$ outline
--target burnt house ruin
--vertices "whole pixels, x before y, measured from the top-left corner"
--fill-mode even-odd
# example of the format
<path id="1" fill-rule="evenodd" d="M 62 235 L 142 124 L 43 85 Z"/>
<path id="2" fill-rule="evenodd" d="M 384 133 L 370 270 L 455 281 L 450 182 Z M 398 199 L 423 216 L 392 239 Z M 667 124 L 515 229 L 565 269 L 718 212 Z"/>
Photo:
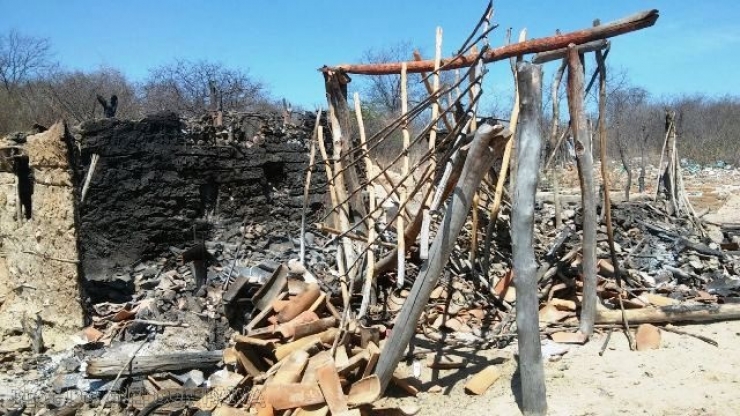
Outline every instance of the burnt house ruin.
<path id="1" fill-rule="evenodd" d="M 281 224 L 286 230 L 297 229 L 303 202 L 304 179 L 308 163 L 308 150 L 316 115 L 294 113 L 289 119 L 280 114 L 219 113 L 186 120 L 173 113 L 160 113 L 138 120 L 99 119 L 68 128 L 62 121 L 40 134 L 14 136 L 1 142 L 0 173 L 0 300 L 0 329 L 13 330 L 31 309 L 52 326 L 44 334 L 68 334 L 84 325 L 86 303 L 130 296 L 134 290 L 128 274 L 138 263 L 171 253 L 171 247 L 185 247 L 208 239 L 215 229 L 237 230 L 245 222 L 259 223 L 269 219 Z M 309 206 L 316 211 L 324 205 L 325 173 L 317 168 L 309 195 Z"/>

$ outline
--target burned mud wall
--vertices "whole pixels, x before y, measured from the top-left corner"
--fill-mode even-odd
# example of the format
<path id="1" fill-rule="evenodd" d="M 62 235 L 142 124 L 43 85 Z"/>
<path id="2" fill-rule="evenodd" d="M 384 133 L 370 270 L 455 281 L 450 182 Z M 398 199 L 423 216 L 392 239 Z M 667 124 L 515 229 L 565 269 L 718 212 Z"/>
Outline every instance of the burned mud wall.
<path id="1" fill-rule="evenodd" d="M 48 346 L 60 346 L 57 341 L 64 343 L 69 333 L 79 329 L 83 323 L 84 315 L 80 300 L 80 286 L 78 268 L 78 251 L 75 221 L 75 177 L 72 167 L 73 141 L 63 122 L 59 122 L 43 133 L 21 137 L 16 140 L 6 139 L 0 143 L 0 259 L 0 335 L 18 333 L 23 319 L 32 320 L 39 313 L 44 323 L 43 336 Z"/>
<path id="2" fill-rule="evenodd" d="M 82 179 L 88 174 L 93 154 L 99 157 L 84 200 L 80 204 L 79 230 L 84 273 L 87 280 L 106 281 L 118 270 L 132 266 L 140 260 L 166 254 L 169 248 L 192 244 L 195 238 L 206 239 L 215 222 L 242 223 L 276 221 L 292 223 L 300 218 L 306 169 L 314 121 L 311 115 L 295 116 L 288 122 L 280 115 L 226 114 L 219 117 L 208 115 L 196 120 L 182 120 L 174 113 L 162 113 L 137 121 L 106 119 L 82 124 L 76 132 L 80 153 L 79 174 Z M 310 194 L 310 205 L 317 210 L 324 202 L 323 191 L 326 179 L 322 169 L 315 169 Z"/>

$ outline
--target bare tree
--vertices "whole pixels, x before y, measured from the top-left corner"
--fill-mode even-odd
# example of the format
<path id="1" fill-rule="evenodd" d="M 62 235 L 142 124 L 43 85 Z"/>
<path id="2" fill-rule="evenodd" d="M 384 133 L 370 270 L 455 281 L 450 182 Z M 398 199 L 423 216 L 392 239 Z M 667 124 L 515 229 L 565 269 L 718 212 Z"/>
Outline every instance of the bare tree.
<path id="1" fill-rule="evenodd" d="M 363 98 L 363 103 L 372 108 L 377 114 L 399 115 L 401 107 L 401 82 L 400 75 L 392 75 L 368 76 L 358 80 L 360 85 L 360 92 Z M 368 64 L 375 63 L 406 61 L 413 59 L 414 48 L 410 42 L 403 42 L 379 49 L 369 49 L 364 52 L 361 61 Z M 408 74 L 408 97 L 411 107 L 426 94 L 419 74 Z"/>
<path id="2" fill-rule="evenodd" d="M 256 110 L 268 106 L 269 102 L 264 84 L 252 78 L 245 71 L 227 68 L 221 64 L 205 61 L 198 61 L 176 60 L 175 62 L 152 69 L 142 87 L 142 98 L 145 111 L 149 112 L 165 110 L 171 110 L 186 116 L 194 116 L 202 114 L 209 109 L 211 93 L 211 85 L 215 86 L 223 110 L 246 111 Z"/>
<path id="3" fill-rule="evenodd" d="M 38 76 L 51 66 L 50 53 L 51 46 L 48 39 L 24 35 L 14 29 L 0 36 L 0 79 L 5 89 L 9 92 L 24 83 Z"/>

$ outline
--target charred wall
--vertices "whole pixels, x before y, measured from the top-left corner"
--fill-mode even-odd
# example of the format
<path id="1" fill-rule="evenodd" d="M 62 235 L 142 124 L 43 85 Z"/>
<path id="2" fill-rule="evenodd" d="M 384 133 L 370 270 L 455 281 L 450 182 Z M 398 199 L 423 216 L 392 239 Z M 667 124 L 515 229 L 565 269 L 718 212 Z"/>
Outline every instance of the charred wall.
<path id="1" fill-rule="evenodd" d="M 17 333 L 23 319 L 27 322 L 38 314 L 44 324 L 43 339 L 48 347 L 61 347 L 70 341 L 66 335 L 79 329 L 83 323 L 84 313 L 80 300 L 79 261 L 77 238 L 75 196 L 76 179 L 73 168 L 74 143 L 63 122 L 58 122 L 46 132 L 0 141 L 0 253 L 0 342 L 4 335 Z"/>
<path id="2" fill-rule="evenodd" d="M 225 114 L 222 119 L 208 115 L 196 120 L 182 120 L 174 113 L 163 113 L 135 121 L 107 119 L 85 123 L 75 132 L 79 145 L 78 175 L 83 179 L 88 173 L 93 154 L 99 157 L 84 200 L 79 203 L 79 230 L 83 269 L 87 280 L 105 281 L 118 270 L 131 266 L 138 261 L 166 254 L 170 246 L 180 247 L 193 242 L 195 227 L 198 238 L 206 238 L 216 221 L 249 222 L 280 221 L 292 223 L 300 218 L 305 174 L 308 164 L 308 150 L 314 123 L 311 115 L 293 117 L 292 123 L 277 115 Z M 315 210 L 324 202 L 322 194 L 326 179 L 322 169 L 314 169 L 309 201 Z"/>

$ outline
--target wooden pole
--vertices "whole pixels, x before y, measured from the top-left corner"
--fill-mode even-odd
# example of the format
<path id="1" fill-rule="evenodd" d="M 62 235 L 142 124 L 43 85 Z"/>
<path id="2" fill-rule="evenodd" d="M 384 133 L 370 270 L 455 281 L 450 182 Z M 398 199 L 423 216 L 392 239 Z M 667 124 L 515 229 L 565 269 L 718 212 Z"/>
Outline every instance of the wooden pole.
<path id="1" fill-rule="evenodd" d="M 408 119 L 405 118 L 408 111 L 407 74 L 405 62 L 402 66 L 401 79 L 401 111 L 404 118 L 402 126 L 403 147 L 402 172 L 403 177 L 408 177 L 410 166 L 409 148 L 410 144 L 410 135 L 408 129 Z M 399 289 L 403 287 L 405 280 L 405 261 L 406 251 L 405 232 L 404 215 L 398 215 L 396 228 L 397 230 L 397 286 Z M 401 189 L 401 195 L 399 209 L 407 204 L 407 194 L 405 182 Z M 431 86 L 427 84 L 430 95 L 434 93 Z"/>
<path id="2" fill-rule="evenodd" d="M 478 206 L 480 201 L 477 191 L 473 198 L 472 217 L 472 224 L 470 240 L 470 247 L 468 259 L 473 270 L 477 270 L 475 265 L 478 246 Z M 472 104 L 474 101 L 474 97 L 478 94 L 479 84 L 475 82 L 479 67 L 471 69 L 469 73 L 469 81 L 472 85 L 469 91 L 469 99 Z M 478 126 L 477 121 L 477 102 L 471 107 L 472 117 L 470 127 L 471 131 L 476 131 Z M 477 48 L 474 44 L 471 49 L 471 53 L 477 53 Z"/>
<path id="3" fill-rule="evenodd" d="M 518 88 L 521 106 L 521 115 L 518 152 L 518 163 L 516 187 L 514 191 L 511 225 L 514 283 L 517 290 L 516 317 L 519 352 L 518 365 L 521 383 L 522 401 L 521 409 L 524 415 L 545 415 L 547 410 L 544 372 L 540 342 L 539 325 L 539 307 L 537 273 L 537 265 L 534 254 L 533 241 L 535 196 L 538 182 L 541 145 L 540 127 L 541 113 L 541 66 L 522 62 L 517 65 Z"/>
<path id="4" fill-rule="evenodd" d="M 659 11 L 654 9 L 637 13 L 615 21 L 596 27 L 591 27 L 576 31 L 544 38 L 534 39 L 521 43 L 507 45 L 491 49 L 484 53 L 483 58 L 484 63 L 492 62 L 527 54 L 551 51 L 566 47 L 570 44 L 584 44 L 596 40 L 609 38 L 649 27 L 655 24 L 659 16 Z M 399 74 L 401 70 L 401 62 L 374 64 L 361 64 L 357 65 L 345 64 L 337 66 L 349 74 L 384 75 Z M 475 64 L 479 55 L 473 54 L 445 58 L 441 63 L 446 70 L 469 67 Z M 413 61 L 407 63 L 408 73 L 418 73 L 432 71 L 435 67 L 435 61 L 429 60 Z"/>
<path id="5" fill-rule="evenodd" d="M 465 165 L 447 207 L 445 215 L 432 245 L 429 258 L 423 262 L 420 272 L 397 318 L 392 332 L 382 351 L 375 373 L 380 378 L 382 390 L 386 388 L 405 350 L 416 331 L 418 319 L 426 308 L 429 297 L 436 284 L 456 242 L 457 237 L 464 224 L 471 206 L 473 195 L 478 188 L 483 176 L 488 170 L 493 161 L 493 150 L 489 147 L 495 137 L 503 134 L 503 126 L 484 125 L 479 128 L 471 145 Z"/>
<path id="6" fill-rule="evenodd" d="M 571 130 L 574 136 L 574 142 L 576 149 L 576 157 L 582 196 L 583 218 L 583 260 L 582 271 L 584 284 L 583 291 L 583 298 L 580 322 L 580 331 L 588 336 L 592 335 L 597 302 L 596 249 L 596 230 L 597 226 L 596 209 L 596 197 L 594 187 L 592 147 L 587 125 L 584 107 L 584 81 L 583 68 L 576 45 L 570 45 L 568 56 L 568 100 L 571 123 Z"/>
<path id="7" fill-rule="evenodd" d="M 369 202 L 369 211 L 366 253 L 366 274 L 362 292 L 362 299 L 357 318 L 362 318 L 365 314 L 369 306 L 370 298 L 373 282 L 375 262 L 375 254 L 373 249 L 373 245 L 376 238 L 375 225 L 375 215 L 376 206 L 374 185 L 371 180 L 374 175 L 375 169 L 367 148 L 365 131 L 361 108 L 359 93 L 354 93 L 354 104 L 360 139 L 361 146 L 364 153 L 364 160 L 366 167 L 366 173 Z"/>
<path id="8" fill-rule="evenodd" d="M 510 126 L 512 133 L 514 133 L 511 144 L 512 148 L 509 164 L 509 191 L 511 192 L 515 188 L 517 167 L 517 147 L 516 124 L 518 121 L 518 114 L 520 106 L 519 97 L 515 90 L 515 101 L 512 110 L 510 120 Z M 510 63 L 511 69 L 514 79 L 515 89 L 518 89 L 516 63 L 522 60 L 522 56 L 518 56 L 510 58 Z M 527 34 L 527 29 L 525 28 L 520 31 L 518 41 L 520 43 L 525 42 Z"/>
<path id="9" fill-rule="evenodd" d="M 623 318 L 624 330 L 629 342 L 630 348 L 634 350 L 634 344 L 625 312 L 621 294 L 622 282 L 619 263 L 617 256 L 615 247 L 613 225 L 611 213 L 610 180 L 608 175 L 607 162 L 607 140 L 606 117 L 607 92 L 606 89 L 606 65 L 603 53 L 599 49 L 596 52 L 596 58 L 599 74 L 599 111 L 598 120 L 599 130 L 600 152 L 601 171 L 604 194 L 604 205 L 603 209 L 607 230 L 607 235 L 614 275 L 620 292 L 618 299 Z M 628 201 L 628 192 L 626 198 Z"/>
<path id="10" fill-rule="evenodd" d="M 433 181 L 436 169 L 436 150 L 437 128 L 439 109 L 439 101 L 435 99 L 432 104 L 431 119 L 433 124 L 430 131 L 429 136 L 428 149 L 430 153 L 430 160 L 429 162 L 432 167 L 432 173 L 427 185 L 430 188 L 434 186 Z M 427 259 L 429 252 L 429 245 L 431 217 L 429 207 L 430 197 L 424 203 L 422 210 L 422 226 L 420 238 L 420 249 L 419 253 L 421 259 Z M 441 58 L 442 40 L 442 28 L 437 26 L 435 46 L 435 63 L 433 77 L 433 93 L 435 98 L 438 98 L 440 80 L 439 71 Z"/>
<path id="11" fill-rule="evenodd" d="M 551 94 L 552 104 L 552 122 L 550 142 L 555 147 L 551 150 L 554 153 L 558 152 L 558 133 L 560 121 L 560 97 L 559 92 L 561 81 L 567 66 L 567 62 L 564 58 L 553 78 Z M 558 230 L 562 225 L 562 208 L 560 198 L 560 188 L 558 167 L 556 162 L 556 167 L 550 171 L 550 175 L 553 186 L 553 197 L 555 208 L 555 225 Z"/>
<path id="12" fill-rule="evenodd" d="M 630 310 L 625 311 L 628 319 L 634 324 L 649 323 L 694 322 L 704 322 L 717 321 L 736 320 L 740 319 L 740 305 L 736 304 L 726 304 L 718 305 L 674 305 L 657 308 L 646 308 Z M 601 324 L 621 324 L 623 319 L 621 311 L 611 310 L 604 310 L 597 312 L 596 323 Z"/>
<path id="13" fill-rule="evenodd" d="M 318 139 L 318 130 L 321 126 L 320 125 L 322 111 L 318 109 L 316 119 L 315 126 L 310 145 L 309 164 L 306 175 L 306 179 L 304 188 L 303 201 L 301 220 L 300 254 L 300 262 L 305 265 L 305 253 L 306 249 L 305 244 L 306 219 L 310 186 L 311 182 L 312 171 L 315 165 L 316 143 Z"/>

